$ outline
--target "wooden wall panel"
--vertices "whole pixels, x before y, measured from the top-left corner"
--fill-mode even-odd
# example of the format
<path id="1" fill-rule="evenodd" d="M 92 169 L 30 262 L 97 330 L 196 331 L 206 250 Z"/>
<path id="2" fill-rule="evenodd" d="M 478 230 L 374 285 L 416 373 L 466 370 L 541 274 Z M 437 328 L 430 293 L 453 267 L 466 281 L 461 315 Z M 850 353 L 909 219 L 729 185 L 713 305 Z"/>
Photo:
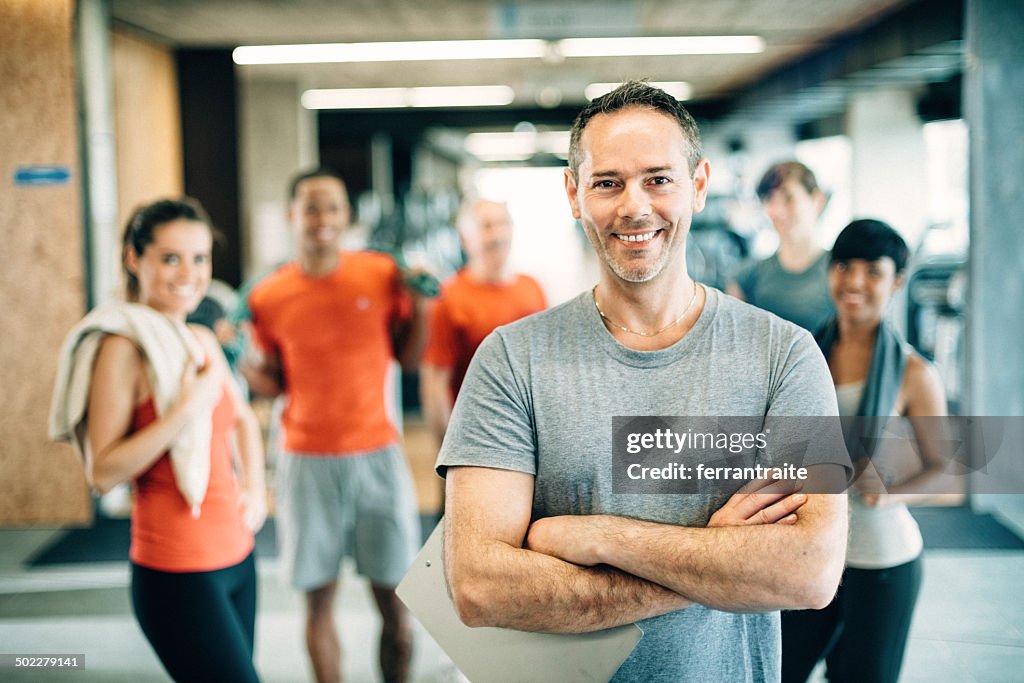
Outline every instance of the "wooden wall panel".
<path id="1" fill-rule="evenodd" d="M 111 38 L 111 57 L 114 76 L 115 119 L 118 183 L 118 227 L 123 226 L 132 210 L 139 205 L 158 198 L 183 195 L 181 120 L 174 53 L 167 47 L 122 30 L 113 30 Z"/>
<path id="2" fill-rule="evenodd" d="M 0 525 L 59 524 L 88 523 L 92 509 L 80 464 L 68 446 L 50 443 L 46 437 L 46 417 L 51 396 L 59 346 L 66 331 L 83 315 L 85 304 L 81 188 L 75 97 L 72 0 L 0 0 L 0 237 L 5 262 L 0 269 L 0 295 L 4 306 L 0 361 Z M 53 164 L 70 170 L 70 181 L 48 187 L 15 184 L 17 168 Z"/>

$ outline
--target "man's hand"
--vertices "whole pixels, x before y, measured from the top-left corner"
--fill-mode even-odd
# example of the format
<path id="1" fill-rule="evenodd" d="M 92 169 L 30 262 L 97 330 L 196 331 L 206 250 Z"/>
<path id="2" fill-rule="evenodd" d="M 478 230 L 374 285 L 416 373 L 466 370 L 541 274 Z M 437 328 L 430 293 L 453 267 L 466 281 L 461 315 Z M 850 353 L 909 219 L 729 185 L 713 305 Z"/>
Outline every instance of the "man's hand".
<path id="1" fill-rule="evenodd" d="M 401 267 L 402 282 L 404 286 L 414 297 L 418 296 L 429 301 L 440 293 L 440 281 L 430 268 L 420 265 L 412 267 Z"/>
<path id="2" fill-rule="evenodd" d="M 580 566 L 593 566 L 603 563 L 599 548 L 615 543 L 614 536 L 620 533 L 616 518 L 602 515 L 583 516 L 567 515 L 538 519 L 530 525 L 524 545 L 527 549 L 553 556 Z M 730 498 L 709 520 L 707 527 L 717 527 L 768 524 L 795 524 L 797 520 L 796 512 L 807 500 L 806 495 L 796 492 L 800 485 L 790 482 L 764 479 L 750 481 Z"/>
<path id="3" fill-rule="evenodd" d="M 738 491 L 718 510 L 710 518 L 707 528 L 716 527 L 768 524 L 794 524 L 797 520 L 796 512 L 807 500 L 806 494 L 798 493 L 801 484 L 782 480 L 756 479 L 749 482 Z"/>

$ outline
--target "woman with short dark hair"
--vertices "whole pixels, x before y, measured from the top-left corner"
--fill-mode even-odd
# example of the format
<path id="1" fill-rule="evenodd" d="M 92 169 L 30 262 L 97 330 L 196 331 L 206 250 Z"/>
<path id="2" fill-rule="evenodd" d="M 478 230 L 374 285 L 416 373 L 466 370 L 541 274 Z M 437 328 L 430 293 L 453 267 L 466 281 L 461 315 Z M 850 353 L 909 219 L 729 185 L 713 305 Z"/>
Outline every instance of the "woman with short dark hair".
<path id="1" fill-rule="evenodd" d="M 850 536 L 845 573 L 835 600 L 823 610 L 783 612 L 783 682 L 806 681 L 819 659 L 826 659 L 828 680 L 834 682 L 893 682 L 897 681 L 922 576 L 922 537 L 905 504 L 938 490 L 946 460 L 941 454 L 944 423 L 934 419 L 946 415 L 946 400 L 938 373 L 928 361 L 911 348 L 885 319 L 885 309 L 903 283 L 909 251 L 903 239 L 888 225 L 878 220 L 856 220 L 839 234 L 830 255 L 827 287 L 837 314 L 815 335 L 833 376 L 848 446 L 859 476 L 850 492 Z M 908 440 L 873 438 L 893 427 L 892 418 L 907 418 L 921 463 L 915 474 L 903 478 L 893 470 L 896 453 L 886 444 Z"/>

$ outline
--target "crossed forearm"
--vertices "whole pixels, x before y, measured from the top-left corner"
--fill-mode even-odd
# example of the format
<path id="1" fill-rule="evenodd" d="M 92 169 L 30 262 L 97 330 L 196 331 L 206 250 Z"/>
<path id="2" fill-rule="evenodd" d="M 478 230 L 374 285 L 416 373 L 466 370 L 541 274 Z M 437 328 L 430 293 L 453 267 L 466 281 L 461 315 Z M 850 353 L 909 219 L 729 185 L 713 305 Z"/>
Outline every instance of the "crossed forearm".
<path id="1" fill-rule="evenodd" d="M 613 627 L 684 608 L 691 602 L 659 585 L 607 566 L 581 567 L 545 554 L 514 547 L 498 541 L 469 548 L 454 548 L 446 555 L 459 558 L 448 563 L 448 571 L 456 606 L 463 621 L 472 626 L 493 626 L 529 631 L 564 633 L 588 632 Z"/>
<path id="2" fill-rule="evenodd" d="M 801 521 L 792 525 L 774 524 L 712 528 L 691 528 L 602 515 L 587 517 L 562 517 L 538 520 L 530 530 L 530 547 L 580 565 L 609 565 L 633 576 L 655 583 L 698 603 L 718 609 L 733 611 L 763 611 L 784 608 L 819 608 L 830 602 L 842 570 L 846 539 L 845 503 L 841 496 L 822 496 L 801 510 Z"/>
<path id="3" fill-rule="evenodd" d="M 467 625 L 504 627 L 530 631 L 588 632 L 681 610 L 695 602 L 719 609 L 739 611 L 823 606 L 831 599 L 842 571 L 846 538 L 845 496 L 795 496 L 765 495 L 763 488 L 737 492 L 711 519 L 712 528 L 690 528 L 605 515 L 545 517 L 531 522 L 533 476 L 520 473 L 460 466 L 448 470 L 445 560 L 447 579 L 459 616 Z"/>
<path id="4" fill-rule="evenodd" d="M 454 467 L 447 470 L 447 487 L 444 552 L 446 576 L 453 601 L 462 621 L 471 626 L 495 626 L 522 630 L 566 633 L 595 631 L 678 610 L 690 604 L 686 599 L 654 583 L 608 567 L 580 567 L 546 553 L 536 552 L 524 546 L 530 526 L 534 476 L 519 472 L 475 467 Z"/>

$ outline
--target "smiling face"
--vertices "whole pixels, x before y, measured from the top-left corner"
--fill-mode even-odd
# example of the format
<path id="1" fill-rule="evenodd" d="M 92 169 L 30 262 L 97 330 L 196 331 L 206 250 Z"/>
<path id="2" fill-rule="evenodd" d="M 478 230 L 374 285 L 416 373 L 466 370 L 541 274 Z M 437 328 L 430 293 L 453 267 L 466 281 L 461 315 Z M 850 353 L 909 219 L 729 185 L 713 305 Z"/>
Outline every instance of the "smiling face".
<path id="1" fill-rule="evenodd" d="M 510 253 L 513 230 L 512 219 L 506 204 L 487 200 L 480 200 L 467 208 L 464 216 L 460 217 L 460 236 L 470 266 L 491 277 L 500 277 L 505 271 Z"/>
<path id="2" fill-rule="evenodd" d="M 824 208 L 825 196 L 820 190 L 809 192 L 795 176 L 790 176 L 780 185 L 771 191 L 763 202 L 766 213 L 782 240 L 794 238 L 804 238 L 813 235 L 818 218 Z"/>
<path id="3" fill-rule="evenodd" d="M 701 160 L 692 174 L 687 163 L 688 147 L 678 123 L 668 115 L 647 107 L 631 107 L 608 114 L 598 114 L 589 121 L 580 138 L 580 162 L 576 178 L 568 169 L 565 176 L 566 191 L 574 216 L 580 220 L 605 269 L 624 282 L 640 283 L 652 281 L 669 267 L 685 273 L 685 242 L 693 214 L 703 209 L 706 196 L 709 168 L 707 160 Z"/>
<path id="4" fill-rule="evenodd" d="M 834 262 L 830 267 L 828 283 L 830 295 L 834 302 L 840 321 L 858 325 L 871 325 L 880 322 L 886 307 L 894 294 L 903 283 L 903 276 L 897 274 L 894 260 L 886 255 L 876 260 L 854 259 Z"/>
<path id="5" fill-rule="evenodd" d="M 318 176 L 305 179 L 296 186 L 295 193 L 289 208 L 289 218 L 293 227 L 296 246 L 303 256 L 315 259 L 328 257 L 333 258 L 337 251 L 341 237 L 350 220 L 350 208 L 343 183 L 337 178 L 326 176 Z"/>
<path id="6" fill-rule="evenodd" d="M 138 279 L 138 301 L 168 316 L 183 319 L 197 307 L 206 292 L 212 276 L 212 235 L 210 227 L 203 222 L 185 219 L 177 219 L 156 226 L 153 232 L 153 240 L 145 246 L 142 253 L 138 254 L 130 247 L 126 254 L 126 266 Z"/>

